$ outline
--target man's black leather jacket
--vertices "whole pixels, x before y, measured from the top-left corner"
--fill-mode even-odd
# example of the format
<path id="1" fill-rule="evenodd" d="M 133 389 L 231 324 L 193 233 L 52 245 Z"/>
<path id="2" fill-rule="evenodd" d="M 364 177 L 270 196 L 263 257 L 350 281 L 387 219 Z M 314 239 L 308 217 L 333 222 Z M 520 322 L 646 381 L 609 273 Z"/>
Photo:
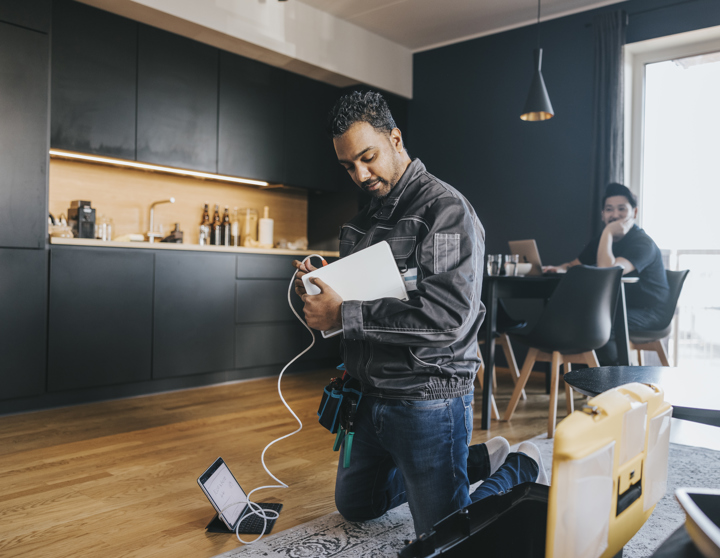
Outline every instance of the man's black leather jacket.
<path id="1" fill-rule="evenodd" d="M 340 230 L 340 256 L 344 257 L 383 240 L 388 242 L 401 272 L 411 274 L 417 267 L 417 289 L 408 292 L 409 301 L 387 298 L 371 301 L 344 301 L 342 307 L 344 362 L 349 373 L 361 381 L 364 393 L 387 398 L 414 400 L 452 398 L 470 393 L 479 361 L 477 354 L 477 335 L 485 313 L 481 298 L 484 258 L 484 230 L 472 206 L 458 191 L 428 173 L 420 160 L 415 159 L 407 168 L 401 179 L 382 202 L 375 199 Z"/>

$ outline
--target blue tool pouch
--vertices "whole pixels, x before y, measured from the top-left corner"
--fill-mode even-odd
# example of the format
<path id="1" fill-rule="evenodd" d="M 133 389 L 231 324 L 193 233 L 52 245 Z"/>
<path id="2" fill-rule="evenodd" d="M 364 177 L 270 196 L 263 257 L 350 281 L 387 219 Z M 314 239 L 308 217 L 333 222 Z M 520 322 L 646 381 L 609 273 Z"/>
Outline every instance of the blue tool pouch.
<path id="1" fill-rule="evenodd" d="M 359 381 L 346 374 L 343 377 L 333 378 L 329 384 L 324 388 L 318 412 L 319 421 L 322 426 L 327 429 L 333 434 L 337 433 L 341 417 L 341 407 L 344 401 L 347 403 L 350 399 L 355 401 L 357 406 L 362 398 L 362 394 Z"/>

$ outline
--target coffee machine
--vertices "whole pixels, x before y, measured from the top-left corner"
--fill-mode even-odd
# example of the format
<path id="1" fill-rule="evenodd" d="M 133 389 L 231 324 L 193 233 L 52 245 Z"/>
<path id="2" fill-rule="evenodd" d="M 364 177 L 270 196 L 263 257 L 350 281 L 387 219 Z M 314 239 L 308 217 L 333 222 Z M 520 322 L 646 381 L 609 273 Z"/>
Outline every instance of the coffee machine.
<path id="1" fill-rule="evenodd" d="M 77 201 L 72 201 L 68 213 L 68 224 L 72 227 L 72 231 L 75 238 L 95 238 L 95 232 L 96 210 L 91 207 L 91 202 L 79 200 Z"/>

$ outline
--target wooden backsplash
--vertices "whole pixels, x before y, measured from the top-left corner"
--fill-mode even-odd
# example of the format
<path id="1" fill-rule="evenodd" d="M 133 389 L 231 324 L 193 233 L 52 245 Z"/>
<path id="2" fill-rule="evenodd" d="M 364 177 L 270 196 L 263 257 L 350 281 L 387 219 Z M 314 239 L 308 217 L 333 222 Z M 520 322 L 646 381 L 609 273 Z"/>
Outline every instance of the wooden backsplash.
<path id="1" fill-rule="evenodd" d="M 155 207 L 155 228 L 162 224 L 165 236 L 171 231 L 178 222 L 186 244 L 198 244 L 199 229 L 204 203 L 210 203 L 211 220 L 215 204 L 219 204 L 222 218 L 223 207 L 254 208 L 262 218 L 263 206 L 269 206 L 270 217 L 274 219 L 274 238 L 276 242 L 283 237 L 291 242 L 307 235 L 308 196 L 305 192 L 292 189 L 261 189 L 234 184 L 84 162 L 51 159 L 49 181 L 49 210 L 55 216 L 66 214 L 72 200 L 90 200 L 98 218 L 103 215 L 113 220 L 114 228 L 113 237 L 134 233 L 147 233 L 149 229 L 149 210 L 152 202 L 175 197 L 175 204 L 163 204 Z"/>

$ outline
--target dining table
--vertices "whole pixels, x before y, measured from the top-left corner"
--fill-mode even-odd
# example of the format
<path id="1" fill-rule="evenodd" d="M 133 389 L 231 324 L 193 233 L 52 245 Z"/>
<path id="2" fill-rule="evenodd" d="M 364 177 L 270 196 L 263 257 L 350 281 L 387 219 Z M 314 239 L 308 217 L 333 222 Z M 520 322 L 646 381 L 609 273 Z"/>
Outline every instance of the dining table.
<path id="1" fill-rule="evenodd" d="M 491 416 L 491 403 L 493 384 L 492 380 L 495 361 L 495 340 L 497 333 L 497 317 L 498 299 L 537 299 L 548 300 L 565 274 L 546 274 L 528 276 L 495 276 L 485 275 L 483 282 L 482 299 L 486 308 L 485 323 L 485 341 L 483 349 L 484 369 L 481 412 L 481 430 L 490 430 Z M 638 277 L 623 277 L 619 291 L 619 297 L 613 322 L 614 333 L 618 349 L 618 365 L 630 366 L 630 345 L 627 326 L 627 313 L 624 284 L 638 282 Z"/>

